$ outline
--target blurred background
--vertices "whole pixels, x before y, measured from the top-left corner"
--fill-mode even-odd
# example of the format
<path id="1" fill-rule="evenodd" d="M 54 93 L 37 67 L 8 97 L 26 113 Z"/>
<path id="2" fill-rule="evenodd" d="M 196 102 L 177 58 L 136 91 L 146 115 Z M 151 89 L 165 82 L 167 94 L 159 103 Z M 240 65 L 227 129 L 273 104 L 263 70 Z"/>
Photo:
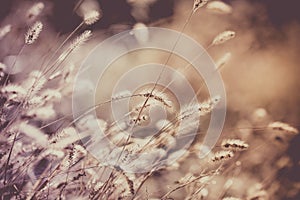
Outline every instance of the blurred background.
<path id="1" fill-rule="evenodd" d="M 209 45 L 214 36 L 223 31 L 229 29 L 236 31 L 237 37 L 220 48 L 212 48 L 207 50 L 213 59 L 217 60 L 228 51 L 233 55 L 221 72 L 226 88 L 228 105 L 226 122 L 223 136 L 229 136 L 233 133 L 229 127 L 241 128 L 256 125 L 264 125 L 265 122 L 257 121 L 252 117 L 263 113 L 268 120 L 285 121 L 300 129 L 300 87 L 299 78 L 300 70 L 299 66 L 300 60 L 299 54 L 300 46 L 299 38 L 300 32 L 300 0 L 226 0 L 224 2 L 232 7 L 232 13 L 226 14 L 214 13 L 209 10 L 201 9 L 193 16 L 184 33 L 193 38 L 205 47 Z M 164 27 L 180 31 L 192 8 L 193 0 L 62 0 L 43 1 L 45 8 L 41 15 L 41 19 L 47 26 L 45 34 L 41 36 L 38 47 L 31 47 L 24 51 L 24 57 L 19 59 L 23 66 L 18 71 L 27 71 L 39 64 L 39 58 L 49 51 L 51 42 L 58 40 L 72 31 L 82 22 L 81 14 L 88 8 L 99 8 L 103 14 L 99 22 L 89 27 L 96 32 L 91 42 L 80 51 L 84 56 L 92 48 L 102 40 L 122 31 L 132 29 L 136 23 L 143 23 L 147 26 L 153 26 Z M 35 1 L 21 0 L 1 0 L 0 13 L 0 27 L 11 24 L 13 33 L 0 40 L 0 62 L 9 62 L 11 56 L 15 56 L 22 43 L 24 32 L 32 22 L 25 17 L 26 11 Z M 283 151 L 291 157 L 292 166 L 281 168 L 276 176 L 281 185 L 277 188 L 279 199 L 300 199 L 299 189 L 300 177 L 300 137 L 296 136 Z M 264 164 L 265 159 L 278 147 L 275 145 L 270 147 L 264 157 L 255 158 L 258 164 Z M 74 63 L 80 63 L 83 56 L 77 54 L 74 58 Z M 257 169 L 253 164 L 252 175 L 255 176 L 256 170 L 262 173 L 266 170 Z M 299 185 L 293 190 L 293 194 L 287 195 L 294 183 Z M 271 159 L 267 165 L 273 167 L 275 161 Z M 187 72 L 186 76 L 193 76 Z"/>

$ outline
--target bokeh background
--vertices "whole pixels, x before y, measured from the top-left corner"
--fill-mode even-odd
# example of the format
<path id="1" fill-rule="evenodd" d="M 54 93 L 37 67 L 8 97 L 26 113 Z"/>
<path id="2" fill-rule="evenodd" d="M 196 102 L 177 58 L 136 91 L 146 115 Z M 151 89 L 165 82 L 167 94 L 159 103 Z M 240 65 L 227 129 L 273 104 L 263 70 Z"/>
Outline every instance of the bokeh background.
<path id="1" fill-rule="evenodd" d="M 299 66 L 300 60 L 299 54 L 300 46 L 299 38 L 300 32 L 300 2 L 296 0 L 229 0 L 224 1 L 233 7 L 233 13 L 226 15 L 216 14 L 206 10 L 201 10 L 195 14 L 184 32 L 207 48 L 213 37 L 227 28 L 236 31 L 237 37 L 220 48 L 211 48 L 208 52 L 215 61 L 227 52 L 232 52 L 232 57 L 221 72 L 226 88 L 228 104 L 226 123 L 223 136 L 229 136 L 237 131 L 230 127 L 241 128 L 256 124 L 252 117 L 263 108 L 267 113 L 268 119 L 284 121 L 300 128 L 300 87 L 299 78 L 300 70 Z M 97 44 L 104 39 L 124 30 L 130 30 L 138 21 L 149 26 L 154 26 L 170 28 L 179 31 L 183 25 L 192 7 L 193 0 L 88 0 L 83 1 L 65 0 L 42 1 L 46 6 L 41 16 L 42 21 L 46 24 L 46 33 L 42 34 L 37 46 L 27 48 L 16 64 L 17 72 L 23 71 L 27 72 L 41 64 L 40 57 L 46 55 L 54 41 L 62 41 L 61 37 L 71 32 L 81 21 L 81 14 L 85 8 L 92 7 L 101 8 L 103 16 L 99 22 L 90 27 L 95 33 L 91 42 L 84 46 L 80 53 L 73 56 L 74 63 L 80 63 L 86 54 Z M 23 17 L 25 12 L 35 1 L 13 0 L 1 0 L 0 13 L 0 27 L 12 23 L 12 33 L 0 41 L 0 61 L 9 64 L 22 44 L 24 32 L 30 23 Z M 292 167 L 282 168 L 279 172 L 277 179 L 281 183 L 278 192 L 284 194 L 280 199 L 300 199 L 299 188 L 297 192 L 289 197 L 286 192 L 292 183 L 300 183 L 300 157 L 299 153 L 300 139 L 298 135 L 290 143 L 285 151 L 291 157 Z M 263 166 L 265 157 L 253 158 L 249 155 L 249 159 L 257 159 Z M 62 112 L 71 110 L 62 104 Z M 268 151 L 274 151 L 278 146 L 272 146 Z M 15 74 L 16 80 L 23 75 Z M 252 169 L 254 177 L 256 168 Z M 186 76 L 193 76 L 187 72 Z"/>

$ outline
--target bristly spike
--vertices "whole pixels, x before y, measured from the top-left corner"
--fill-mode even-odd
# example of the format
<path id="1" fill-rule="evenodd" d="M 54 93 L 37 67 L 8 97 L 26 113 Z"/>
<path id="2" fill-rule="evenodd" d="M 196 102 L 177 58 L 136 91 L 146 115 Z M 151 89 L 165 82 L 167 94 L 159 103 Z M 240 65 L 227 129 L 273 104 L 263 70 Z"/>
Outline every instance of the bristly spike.
<path id="1" fill-rule="evenodd" d="M 243 151 L 248 149 L 249 145 L 243 141 L 238 139 L 225 139 L 227 140 L 223 140 L 221 145 L 223 149 L 227 150 L 238 151 Z"/>
<path id="2" fill-rule="evenodd" d="M 207 7 L 207 10 L 215 12 L 221 14 L 230 14 L 232 11 L 232 7 L 225 3 L 221 1 L 213 1 L 208 3 L 206 9 Z"/>
<path id="3" fill-rule="evenodd" d="M 101 16 L 100 12 L 99 12 L 95 10 L 88 12 L 83 16 L 84 20 L 84 23 L 88 25 L 91 25 L 97 22 L 101 17 Z"/>
<path id="4" fill-rule="evenodd" d="M 79 36 L 74 40 L 70 47 L 71 52 L 72 51 L 76 51 L 75 50 L 89 39 L 92 35 L 92 34 L 91 30 L 87 30 L 85 31 Z"/>
<path id="5" fill-rule="evenodd" d="M 234 38 L 236 35 L 236 33 L 234 31 L 228 30 L 226 31 L 225 31 L 219 34 L 213 39 L 212 44 L 213 45 L 219 45 L 224 43 L 229 40 Z"/>
<path id="6" fill-rule="evenodd" d="M 193 12 L 195 12 L 200 8 L 207 4 L 208 0 L 194 0 L 193 8 Z"/>
<path id="7" fill-rule="evenodd" d="M 34 23 L 28 30 L 25 36 L 25 44 L 33 44 L 38 38 L 43 28 L 43 26 L 42 22 L 38 21 Z"/>
<path id="8" fill-rule="evenodd" d="M 232 151 L 228 150 L 222 150 L 224 151 L 219 151 L 215 153 L 211 160 L 214 162 L 223 161 L 230 159 L 234 156 L 234 153 Z"/>
<path id="9" fill-rule="evenodd" d="M 273 122 L 268 125 L 268 129 L 269 128 L 273 130 L 281 131 L 286 133 L 289 134 L 297 135 L 300 132 L 297 129 L 286 123 L 280 122 L 276 121 L 278 122 Z"/>

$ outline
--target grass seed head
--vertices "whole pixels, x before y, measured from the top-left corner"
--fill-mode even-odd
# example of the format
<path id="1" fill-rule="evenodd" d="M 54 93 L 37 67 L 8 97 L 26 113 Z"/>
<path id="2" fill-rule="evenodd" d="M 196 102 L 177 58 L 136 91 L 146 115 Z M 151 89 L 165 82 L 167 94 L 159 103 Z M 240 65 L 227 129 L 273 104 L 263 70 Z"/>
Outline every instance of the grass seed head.
<path id="1" fill-rule="evenodd" d="M 219 34 L 213 39 L 212 44 L 213 45 L 219 45 L 224 43 L 234 38 L 236 34 L 234 31 L 226 30 L 228 31 L 225 31 Z"/>
<path id="2" fill-rule="evenodd" d="M 92 32 L 89 30 L 87 30 L 85 31 L 73 41 L 69 49 L 71 50 L 69 51 L 74 51 L 76 50 L 88 40 L 92 36 Z"/>
<path id="3" fill-rule="evenodd" d="M 90 11 L 85 14 L 84 13 L 83 19 L 84 17 L 84 23 L 88 25 L 91 25 L 97 22 L 101 17 L 101 15 L 99 11 L 93 10 L 94 11 Z"/>
<path id="4" fill-rule="evenodd" d="M 43 26 L 42 22 L 38 21 L 36 22 L 30 27 L 25 35 L 25 44 L 33 44 L 38 38 L 43 28 Z"/>
<path id="5" fill-rule="evenodd" d="M 213 1 L 208 3 L 206 8 L 211 11 L 222 14 L 230 14 L 232 11 L 232 7 L 225 3 L 221 1 Z"/>
<path id="6" fill-rule="evenodd" d="M 269 124 L 268 127 L 269 128 L 272 130 L 282 131 L 283 132 L 289 134 L 295 135 L 299 133 L 299 131 L 297 129 L 286 123 L 280 122 L 273 122 Z"/>
<path id="7" fill-rule="evenodd" d="M 227 140 L 223 140 L 221 145 L 223 149 L 227 150 L 238 151 L 243 151 L 248 149 L 249 145 L 243 141 L 238 139 L 225 139 Z"/>
<path id="8" fill-rule="evenodd" d="M 234 154 L 232 151 L 228 150 L 224 150 L 216 152 L 212 158 L 210 159 L 214 162 L 216 162 L 228 160 L 232 158 L 233 158 Z"/>
<path id="9" fill-rule="evenodd" d="M 193 8 L 193 12 L 195 12 L 200 8 L 207 4 L 208 0 L 194 0 Z"/>

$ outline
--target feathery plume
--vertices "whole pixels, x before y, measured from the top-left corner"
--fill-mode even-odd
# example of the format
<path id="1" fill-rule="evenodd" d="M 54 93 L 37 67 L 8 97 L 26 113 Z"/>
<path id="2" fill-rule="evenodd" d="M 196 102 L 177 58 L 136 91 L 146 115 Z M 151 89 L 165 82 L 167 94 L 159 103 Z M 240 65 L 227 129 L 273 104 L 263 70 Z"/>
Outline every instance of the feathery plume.
<path id="1" fill-rule="evenodd" d="M 214 162 L 222 161 L 230 159 L 234 156 L 234 153 L 232 151 L 228 150 L 221 150 L 223 151 L 216 152 L 212 158 L 210 159 Z"/>
<path id="2" fill-rule="evenodd" d="M 249 145 L 243 141 L 238 139 L 225 139 L 227 140 L 223 140 L 221 145 L 223 149 L 235 151 L 243 151 L 247 149 L 248 149 Z"/>
<path id="3" fill-rule="evenodd" d="M 183 120 L 189 118 L 203 116 L 211 112 L 220 100 L 222 98 L 218 95 L 206 101 L 205 102 L 188 105 L 183 108 L 178 116 L 178 120 L 182 121 Z"/>
<path id="4" fill-rule="evenodd" d="M 225 3 L 221 1 L 213 1 L 208 3 L 206 8 L 211 11 L 216 12 L 222 14 L 228 14 L 232 12 L 232 7 Z"/>
<path id="5" fill-rule="evenodd" d="M 97 22 L 101 17 L 101 15 L 99 11 L 93 10 L 94 11 L 90 11 L 85 14 L 84 13 L 83 19 L 84 17 L 84 23 L 88 25 L 91 25 Z"/>
<path id="6" fill-rule="evenodd" d="M 77 135 L 77 132 L 75 128 L 73 127 L 67 127 L 62 130 L 56 133 L 56 135 L 51 138 L 50 141 L 51 144 L 57 143 L 62 140 L 64 140 L 64 139 L 72 136 L 73 135 Z"/>
<path id="7" fill-rule="evenodd" d="M 268 127 L 269 128 L 273 130 L 281 131 L 289 134 L 297 134 L 300 132 L 297 129 L 286 123 L 280 122 L 273 122 L 269 124 Z"/>
<path id="8" fill-rule="evenodd" d="M 73 41 L 69 48 L 71 50 L 69 51 L 74 51 L 76 50 L 88 40 L 92 35 L 92 34 L 91 30 L 87 30 L 85 31 Z"/>
<path id="9" fill-rule="evenodd" d="M 33 44 L 38 38 L 42 30 L 43 26 L 42 22 L 38 21 L 34 23 L 28 30 L 25 36 L 25 44 Z"/>
<path id="10" fill-rule="evenodd" d="M 145 90 L 146 91 L 143 91 L 139 94 L 136 95 L 139 96 L 152 99 L 155 100 L 155 101 L 160 103 L 169 108 L 172 108 L 172 103 L 168 98 L 163 92 L 153 92 Z"/>
<path id="11" fill-rule="evenodd" d="M 59 62 L 63 62 L 73 51 L 75 51 L 82 45 L 91 37 L 92 33 L 90 30 L 86 30 L 71 43 L 68 49 L 59 56 L 58 59 Z"/>
<path id="12" fill-rule="evenodd" d="M 229 31 L 225 31 L 219 34 L 213 39 L 212 44 L 213 45 L 219 45 L 224 43 L 229 40 L 234 38 L 236 34 L 234 31 L 227 30 Z"/>
<path id="13" fill-rule="evenodd" d="M 195 12 L 200 8 L 207 4 L 208 0 L 194 0 L 193 8 L 193 12 Z"/>

